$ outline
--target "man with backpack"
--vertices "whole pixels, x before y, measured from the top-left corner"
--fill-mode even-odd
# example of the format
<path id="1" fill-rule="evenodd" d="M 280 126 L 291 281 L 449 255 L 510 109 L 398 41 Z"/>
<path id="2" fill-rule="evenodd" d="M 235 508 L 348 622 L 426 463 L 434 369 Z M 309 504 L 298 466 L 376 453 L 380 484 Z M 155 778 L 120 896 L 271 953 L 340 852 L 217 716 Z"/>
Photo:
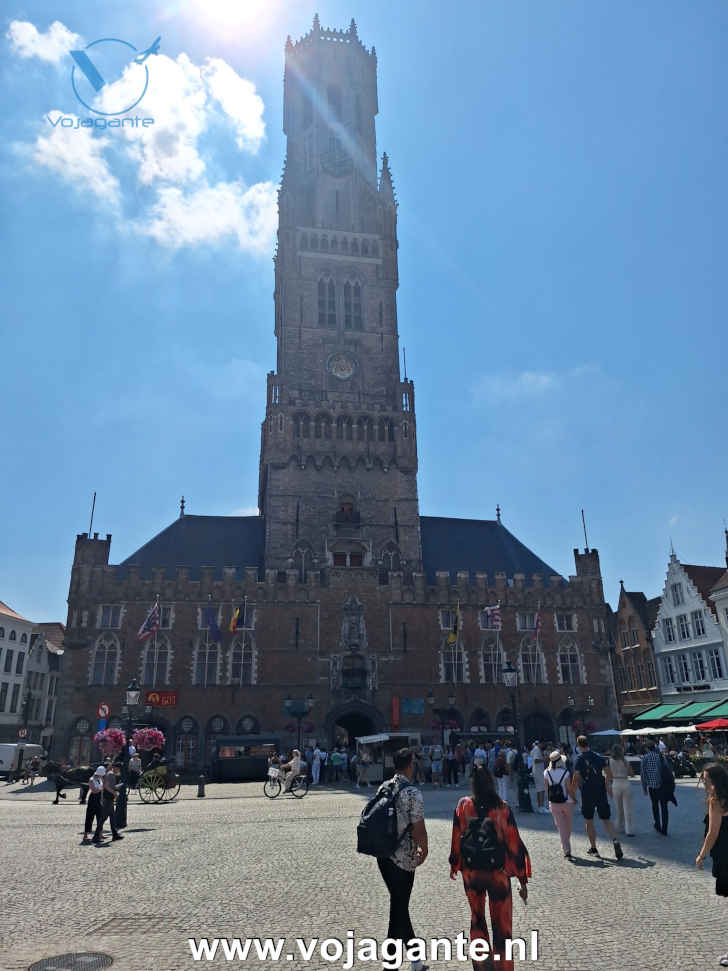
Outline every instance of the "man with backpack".
<path id="1" fill-rule="evenodd" d="M 390 896 L 389 922 L 387 935 L 389 939 L 403 941 L 402 948 L 415 936 L 409 913 L 409 903 L 413 887 L 416 868 L 424 862 L 428 854 L 428 840 L 424 817 L 424 804 L 422 792 L 412 783 L 415 767 L 412 749 L 404 748 L 396 752 L 394 758 L 394 776 L 379 787 L 376 794 L 365 806 L 357 829 L 357 851 L 375 857 Z M 421 961 L 413 961 L 411 971 L 425 971 Z"/>
<path id="2" fill-rule="evenodd" d="M 582 735 L 577 738 L 578 755 L 570 787 L 572 797 L 577 787 L 581 789 L 582 813 L 585 820 L 587 834 L 590 842 L 589 855 L 599 856 L 596 844 L 596 833 L 593 814 L 596 812 L 612 840 L 616 860 L 622 859 L 623 853 L 616 831 L 610 820 L 611 812 L 608 799 L 607 785 L 611 784 L 611 772 L 607 760 L 591 750 L 586 736 Z"/>

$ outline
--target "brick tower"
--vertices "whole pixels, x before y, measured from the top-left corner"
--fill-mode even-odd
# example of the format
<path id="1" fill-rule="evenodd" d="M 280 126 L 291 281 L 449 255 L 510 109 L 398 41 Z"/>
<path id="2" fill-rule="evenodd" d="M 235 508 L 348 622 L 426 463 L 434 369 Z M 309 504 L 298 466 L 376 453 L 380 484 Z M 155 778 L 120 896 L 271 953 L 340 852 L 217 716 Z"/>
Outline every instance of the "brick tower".
<path id="1" fill-rule="evenodd" d="M 422 561 L 418 504 L 416 432 L 413 382 L 400 379 L 397 315 L 397 206 L 386 154 L 378 175 L 375 126 L 378 105 L 375 49 L 367 50 L 359 39 L 354 20 L 347 31 L 322 29 L 316 16 L 312 30 L 294 45 L 289 38 L 285 48 L 284 117 L 287 151 L 279 194 L 278 244 L 275 259 L 275 334 L 277 342 L 277 371 L 268 375 L 266 416 L 262 425 L 259 490 L 260 513 L 265 517 L 265 567 L 272 570 L 297 569 L 303 579 L 310 568 L 333 567 L 420 570 Z"/>

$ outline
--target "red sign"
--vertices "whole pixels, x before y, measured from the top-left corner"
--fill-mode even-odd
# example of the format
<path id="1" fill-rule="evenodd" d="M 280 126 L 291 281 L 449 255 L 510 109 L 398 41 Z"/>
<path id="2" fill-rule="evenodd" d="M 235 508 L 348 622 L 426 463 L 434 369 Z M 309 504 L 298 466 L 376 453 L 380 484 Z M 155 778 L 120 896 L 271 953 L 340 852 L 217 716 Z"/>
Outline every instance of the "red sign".
<path id="1" fill-rule="evenodd" d="M 19 727 L 17 733 L 17 738 L 23 739 L 27 738 L 28 732 L 27 728 L 23 727 Z"/>
<path id="2" fill-rule="evenodd" d="M 97 707 L 96 713 L 98 719 L 107 719 L 109 715 L 110 711 L 110 707 L 108 703 L 104 702 L 100 702 Z"/>
<path id="3" fill-rule="evenodd" d="M 149 691 L 146 695 L 145 703 L 157 707 L 177 707 L 177 691 Z"/>

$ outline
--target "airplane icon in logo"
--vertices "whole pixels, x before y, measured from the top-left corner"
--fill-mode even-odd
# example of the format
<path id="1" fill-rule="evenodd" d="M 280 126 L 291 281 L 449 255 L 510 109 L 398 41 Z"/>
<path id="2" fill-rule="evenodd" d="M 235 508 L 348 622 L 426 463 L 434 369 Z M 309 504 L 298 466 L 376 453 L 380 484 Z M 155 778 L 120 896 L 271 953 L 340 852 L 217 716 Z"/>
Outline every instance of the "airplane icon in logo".
<path id="1" fill-rule="evenodd" d="M 76 63 L 96 92 L 100 91 L 106 83 L 104 79 L 85 51 L 73 50 L 70 53 Z M 160 34 L 147 49 L 137 54 L 130 63 L 143 64 L 150 55 L 158 53 L 161 38 Z"/>

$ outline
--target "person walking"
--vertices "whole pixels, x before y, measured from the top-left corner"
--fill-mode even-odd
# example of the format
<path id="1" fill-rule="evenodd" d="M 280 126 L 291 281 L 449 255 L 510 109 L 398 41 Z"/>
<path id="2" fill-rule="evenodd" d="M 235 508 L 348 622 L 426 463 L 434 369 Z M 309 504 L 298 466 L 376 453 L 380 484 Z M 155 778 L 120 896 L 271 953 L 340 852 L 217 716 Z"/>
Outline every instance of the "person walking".
<path id="1" fill-rule="evenodd" d="M 505 943 L 512 935 L 512 908 L 511 879 L 515 877 L 520 883 L 519 894 L 525 903 L 528 895 L 527 883 L 531 873 L 530 857 L 520 837 L 512 811 L 498 796 L 492 774 L 486 766 L 474 766 L 471 781 L 473 795 L 460 798 L 454 815 L 449 862 L 451 879 L 455 880 L 460 871 L 471 914 L 470 939 L 490 941 L 485 913 L 486 899 L 489 906 L 492 934 L 491 960 L 473 961 L 474 971 L 484 971 L 493 967 L 513 971 L 513 960 L 506 960 Z M 480 856 L 472 851 L 472 836 L 484 838 L 486 852 Z"/>
<path id="2" fill-rule="evenodd" d="M 703 869 L 703 863 L 709 854 L 712 859 L 712 874 L 716 881 L 715 892 L 719 896 L 728 897 L 728 770 L 723 764 L 715 763 L 708 766 L 703 770 L 702 777 L 706 792 L 707 813 L 704 819 L 705 835 L 703 843 L 695 862 L 699 869 Z M 728 952 L 719 957 L 719 964 L 724 967 L 728 967 Z"/>
<path id="3" fill-rule="evenodd" d="M 448 745 L 445 755 L 445 762 L 446 786 L 457 786 L 457 761 L 453 745 Z"/>
<path id="4" fill-rule="evenodd" d="M 632 838 L 634 834 L 631 787 L 629 780 L 629 768 L 625 760 L 623 748 L 617 744 L 612 749 L 609 759 L 609 767 L 612 778 L 612 791 L 615 809 L 615 826 L 617 831 L 624 832 L 626 836 Z"/>
<path id="5" fill-rule="evenodd" d="M 435 743 L 432 747 L 431 756 L 431 761 L 432 783 L 436 786 L 441 786 L 443 779 L 443 751 L 442 747 L 439 743 Z"/>
<path id="6" fill-rule="evenodd" d="M 496 758 L 493 773 L 495 779 L 496 789 L 499 797 L 503 803 L 508 803 L 509 773 L 505 748 L 501 747 Z"/>
<path id="7" fill-rule="evenodd" d="M 106 770 L 102 777 L 101 804 L 101 812 L 96 830 L 92 839 L 92 843 L 99 844 L 103 841 L 103 830 L 104 822 L 108 817 L 112 835 L 112 841 L 120 840 L 124 838 L 117 830 L 114 820 L 114 804 L 118 794 L 119 785 L 113 767 Z"/>
<path id="8" fill-rule="evenodd" d="M 322 752 L 317 743 L 312 754 L 313 761 L 312 762 L 312 785 L 318 785 L 320 780 L 322 757 Z"/>
<path id="9" fill-rule="evenodd" d="M 128 787 L 130 791 L 137 788 L 142 770 L 142 763 L 139 755 L 136 751 L 129 760 L 128 769 Z"/>
<path id="10" fill-rule="evenodd" d="M 663 773 L 666 766 L 664 757 L 656 746 L 654 741 L 649 741 L 648 750 L 641 760 L 640 777 L 644 794 L 649 796 L 652 806 L 654 829 L 666 837 L 668 826 L 668 793 L 664 785 Z"/>
<path id="11" fill-rule="evenodd" d="M 391 781 L 398 791 L 396 799 L 397 834 L 400 841 L 392 856 L 377 859 L 377 864 L 388 891 L 390 900 L 387 938 L 402 941 L 403 948 L 415 936 L 409 912 L 409 904 L 414 882 L 416 869 L 424 863 L 428 854 L 428 839 L 424 817 L 424 801 L 422 791 L 412 784 L 415 769 L 413 751 L 408 747 L 397 751 L 394 756 L 394 775 Z M 425 965 L 420 961 L 412 961 L 412 971 L 424 971 Z"/>
<path id="12" fill-rule="evenodd" d="M 88 782 L 84 831 L 82 845 L 90 844 L 92 840 L 92 828 L 95 819 L 98 826 L 103 826 L 103 811 L 101 799 L 103 787 L 103 781 L 106 771 L 105 766 L 98 766 Z"/>
<path id="13" fill-rule="evenodd" d="M 545 785 L 544 781 L 545 757 L 539 741 L 535 739 L 530 753 L 532 774 L 534 782 L 537 804 L 535 812 L 547 815 L 548 811 L 545 805 Z"/>
<path id="14" fill-rule="evenodd" d="M 557 748 L 550 753 L 549 766 L 544 772 L 544 776 L 548 801 L 548 806 L 560 837 L 563 854 L 565 859 L 572 859 L 571 846 L 571 836 L 573 824 L 573 813 L 574 803 L 569 791 L 570 773 L 566 767 L 561 752 Z"/>
<path id="15" fill-rule="evenodd" d="M 580 735 L 577 739 L 578 756 L 571 782 L 570 790 L 572 797 L 578 786 L 581 792 L 582 812 L 590 845 L 587 854 L 595 856 L 600 856 L 596 844 L 596 833 L 593 814 L 596 812 L 612 840 L 616 860 L 622 860 L 623 852 L 614 827 L 610 820 L 611 812 L 608 799 L 607 784 L 612 782 L 608 764 L 601 756 L 591 750 L 586 736 Z"/>

